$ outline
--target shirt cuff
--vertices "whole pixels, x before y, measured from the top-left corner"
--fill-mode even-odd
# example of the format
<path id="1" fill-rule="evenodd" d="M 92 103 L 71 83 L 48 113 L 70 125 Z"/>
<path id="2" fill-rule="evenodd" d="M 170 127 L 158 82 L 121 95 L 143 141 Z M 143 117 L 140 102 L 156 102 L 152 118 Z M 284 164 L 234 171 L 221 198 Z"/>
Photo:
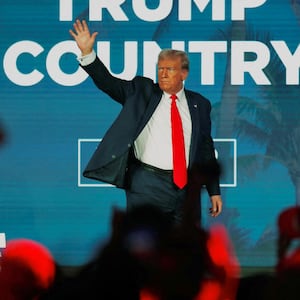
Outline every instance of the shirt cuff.
<path id="1" fill-rule="evenodd" d="M 92 63 L 96 58 L 96 54 L 94 50 L 91 50 L 93 51 L 89 54 L 84 56 L 78 56 L 77 59 L 79 61 L 80 65 L 85 66 L 86 66 Z"/>

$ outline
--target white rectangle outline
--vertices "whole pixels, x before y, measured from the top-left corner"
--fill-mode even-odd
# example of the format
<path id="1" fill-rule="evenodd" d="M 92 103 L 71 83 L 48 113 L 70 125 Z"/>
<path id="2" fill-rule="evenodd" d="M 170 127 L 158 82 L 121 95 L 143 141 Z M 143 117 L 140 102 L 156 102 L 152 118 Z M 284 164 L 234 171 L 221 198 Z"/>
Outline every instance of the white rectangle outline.
<path id="1" fill-rule="evenodd" d="M 212 139 L 216 142 L 232 142 L 233 144 L 233 183 L 224 184 L 220 184 L 221 187 L 237 187 L 237 141 L 236 139 L 226 138 L 222 139 L 214 138 L 216 139 Z"/>
<path id="2" fill-rule="evenodd" d="M 77 183 L 78 187 L 115 187 L 114 185 L 105 183 L 95 183 L 87 184 L 81 183 L 81 159 L 80 161 L 81 155 L 81 143 L 84 142 L 98 142 L 98 143 L 103 139 L 86 139 L 80 138 L 82 139 L 78 139 L 78 160 L 77 158 L 78 164 L 78 173 L 77 175 L 78 181 Z M 214 141 L 219 142 L 233 142 L 233 150 L 234 154 L 233 167 L 233 183 L 225 184 L 220 184 L 221 187 L 236 187 L 237 185 L 237 143 L 236 139 L 231 139 L 227 138 L 229 139 L 214 139 Z"/>
<path id="3" fill-rule="evenodd" d="M 6 238 L 5 233 L 0 233 L 0 248 L 6 248 Z"/>

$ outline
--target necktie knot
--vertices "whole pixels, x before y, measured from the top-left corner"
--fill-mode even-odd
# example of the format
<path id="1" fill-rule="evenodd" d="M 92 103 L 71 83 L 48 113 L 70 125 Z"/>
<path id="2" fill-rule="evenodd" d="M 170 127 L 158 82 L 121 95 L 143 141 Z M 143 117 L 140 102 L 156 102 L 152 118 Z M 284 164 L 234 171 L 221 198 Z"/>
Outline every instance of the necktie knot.
<path id="1" fill-rule="evenodd" d="M 172 99 L 172 103 L 173 101 L 174 103 L 177 98 L 176 94 L 172 94 L 170 97 Z"/>

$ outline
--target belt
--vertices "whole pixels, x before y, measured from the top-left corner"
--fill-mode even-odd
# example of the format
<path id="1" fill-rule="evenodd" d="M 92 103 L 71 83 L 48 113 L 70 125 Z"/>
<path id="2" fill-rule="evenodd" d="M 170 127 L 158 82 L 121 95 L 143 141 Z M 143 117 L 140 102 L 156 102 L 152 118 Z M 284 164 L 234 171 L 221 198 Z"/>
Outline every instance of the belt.
<path id="1" fill-rule="evenodd" d="M 136 159 L 135 160 L 136 164 L 145 170 L 162 175 L 172 176 L 173 174 L 173 170 L 169 170 L 161 169 L 157 167 L 144 163 Z"/>

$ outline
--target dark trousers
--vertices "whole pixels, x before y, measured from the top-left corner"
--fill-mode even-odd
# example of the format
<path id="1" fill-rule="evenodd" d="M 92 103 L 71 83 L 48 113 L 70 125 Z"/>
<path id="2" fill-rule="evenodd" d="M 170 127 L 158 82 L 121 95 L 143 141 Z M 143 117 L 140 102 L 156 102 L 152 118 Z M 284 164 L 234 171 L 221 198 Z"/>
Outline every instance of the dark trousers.
<path id="1" fill-rule="evenodd" d="M 166 171 L 149 166 L 136 161 L 130 169 L 129 176 L 129 187 L 126 191 L 127 209 L 129 211 L 140 205 L 150 204 L 158 208 L 175 224 L 179 224 L 183 221 L 184 207 L 187 196 L 187 188 L 181 189 L 177 188 L 173 182 L 172 171 Z"/>

